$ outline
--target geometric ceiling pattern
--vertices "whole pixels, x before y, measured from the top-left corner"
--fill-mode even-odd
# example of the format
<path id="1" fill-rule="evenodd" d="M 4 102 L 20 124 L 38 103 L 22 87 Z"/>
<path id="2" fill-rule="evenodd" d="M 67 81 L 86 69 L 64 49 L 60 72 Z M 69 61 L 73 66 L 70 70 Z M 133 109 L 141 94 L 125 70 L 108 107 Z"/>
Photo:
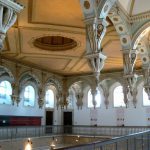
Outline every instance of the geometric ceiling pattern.
<path id="1" fill-rule="evenodd" d="M 25 6 L 24 10 L 20 13 L 16 22 L 14 26 L 9 29 L 5 43 L 4 49 L 2 52 L 2 56 L 6 58 L 29 66 L 56 73 L 64 75 L 71 75 L 93 73 L 85 57 L 86 49 L 86 43 L 85 24 L 83 20 L 83 15 L 79 0 L 16 0 Z M 118 34 L 109 19 L 107 19 L 109 23 L 106 34 L 102 42 L 103 52 L 107 57 L 104 67 L 103 72 L 115 71 L 123 69 L 122 50 Z M 54 37 L 62 37 L 62 39 L 71 39 L 76 42 L 76 46 L 66 50 L 64 49 L 60 50 L 44 50 L 39 48 L 34 45 L 34 41 L 43 37 Z M 147 10 L 147 7 L 150 6 L 150 1 L 148 0 L 130 0 L 119 0 L 120 4 L 124 9 L 128 13 L 132 13 L 134 15 L 143 11 L 143 9 Z M 136 67 L 140 67 L 142 62 L 138 59 L 136 63 Z M 137 10 L 137 5 L 142 5 L 141 9 Z M 144 2 L 146 5 L 145 7 Z M 137 1 L 137 3 L 134 2 Z"/>

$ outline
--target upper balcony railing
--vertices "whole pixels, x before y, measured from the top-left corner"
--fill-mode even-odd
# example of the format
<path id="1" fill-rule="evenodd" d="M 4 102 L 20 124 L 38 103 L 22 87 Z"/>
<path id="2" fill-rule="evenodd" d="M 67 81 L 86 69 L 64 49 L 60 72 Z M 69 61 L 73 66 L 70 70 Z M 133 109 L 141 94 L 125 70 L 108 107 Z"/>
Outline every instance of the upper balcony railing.
<path id="1" fill-rule="evenodd" d="M 66 147 L 60 148 L 51 148 L 54 150 L 150 150 L 150 129 L 149 131 L 145 131 L 138 133 L 130 134 L 125 136 L 109 139 L 111 140 L 108 140 L 100 142 L 94 142 L 87 144 L 78 145 Z"/>
<path id="2" fill-rule="evenodd" d="M 84 135 L 99 136 L 114 137 L 118 137 L 131 134 L 140 132 L 148 130 L 150 130 L 150 127 L 119 127 L 107 126 L 109 127 L 104 126 L 100 126 L 96 127 L 92 126 L 63 126 L 55 125 L 53 126 L 35 126 L 29 127 L 31 126 L 17 127 L 0 127 L 0 140 L 12 139 L 21 138 L 40 137 L 44 136 L 59 135 L 67 134 L 72 135 Z"/>

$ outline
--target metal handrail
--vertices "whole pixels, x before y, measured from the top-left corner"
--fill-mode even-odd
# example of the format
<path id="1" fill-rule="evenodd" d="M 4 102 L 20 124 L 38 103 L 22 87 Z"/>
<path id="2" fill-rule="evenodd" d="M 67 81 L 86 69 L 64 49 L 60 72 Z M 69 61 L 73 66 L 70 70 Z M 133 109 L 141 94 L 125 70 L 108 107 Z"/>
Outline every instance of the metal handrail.
<path id="1" fill-rule="evenodd" d="M 93 149 L 93 150 L 96 148 L 94 147 L 98 147 L 96 146 L 97 144 L 99 148 L 101 148 L 102 150 L 103 146 L 104 146 L 112 144 L 121 142 L 127 140 L 131 139 L 132 137 L 132 139 L 143 135 L 148 135 L 148 137 L 150 137 L 150 130 L 146 131 L 145 131 L 137 133 L 127 135 L 119 137 L 116 137 L 106 141 L 102 141 L 98 142 L 99 141 L 89 143 L 87 144 L 83 144 L 72 146 L 68 146 L 61 148 L 52 148 L 55 150 L 75 150 L 73 149 L 80 150 L 85 148 L 83 147 L 91 147 L 91 150 Z M 150 146 L 149 143 L 147 148 L 149 149 L 147 150 L 149 150 Z M 149 139 L 150 141 L 150 138 L 145 138 L 147 139 L 145 140 Z M 141 140 L 143 141 L 143 137 Z M 117 150 L 117 146 L 115 149 Z"/>
<path id="2" fill-rule="evenodd" d="M 131 134 L 132 133 L 136 133 L 141 131 L 150 130 L 150 127 L 124 127 L 106 126 L 97 126 L 99 127 L 91 126 L 66 126 L 58 125 L 54 125 L 52 126 L 33 126 L 15 127 L 0 127 L 0 140 L 11 139 L 21 138 L 36 137 L 46 136 L 53 135 L 71 134 L 72 135 L 82 135 L 103 136 L 109 136 L 113 137 Z"/>

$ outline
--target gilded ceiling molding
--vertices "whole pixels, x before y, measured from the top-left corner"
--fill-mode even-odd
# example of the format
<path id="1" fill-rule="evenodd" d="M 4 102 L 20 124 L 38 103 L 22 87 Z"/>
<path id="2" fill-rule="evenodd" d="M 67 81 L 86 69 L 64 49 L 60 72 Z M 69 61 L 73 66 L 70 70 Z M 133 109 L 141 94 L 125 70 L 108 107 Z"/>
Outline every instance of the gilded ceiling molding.
<path id="1" fill-rule="evenodd" d="M 20 12 L 23 8 L 23 6 L 11 0 L 0 0 L 0 19 L 1 17 L 0 22 L 0 49 L 4 48 L 3 47 L 3 42 L 6 36 L 7 31 L 15 22 L 17 18 L 17 13 L 21 13 Z"/>

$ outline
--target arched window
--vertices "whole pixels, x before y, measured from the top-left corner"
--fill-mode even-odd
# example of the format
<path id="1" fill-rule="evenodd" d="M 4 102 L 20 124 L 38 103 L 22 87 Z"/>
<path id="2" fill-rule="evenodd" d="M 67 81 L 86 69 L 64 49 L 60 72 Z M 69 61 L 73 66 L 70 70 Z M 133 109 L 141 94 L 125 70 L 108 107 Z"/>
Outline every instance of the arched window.
<path id="1" fill-rule="evenodd" d="M 33 108 L 35 101 L 35 88 L 34 90 L 33 86 L 29 85 L 25 87 L 23 96 L 24 100 L 24 106 L 32 106 Z"/>
<path id="2" fill-rule="evenodd" d="M 150 106 L 150 101 L 147 94 L 144 89 L 143 87 L 143 106 Z"/>
<path id="3" fill-rule="evenodd" d="M 114 107 L 125 107 L 124 99 L 123 88 L 122 86 L 117 86 L 114 90 L 113 97 L 114 95 Z"/>
<path id="4" fill-rule="evenodd" d="M 53 90 L 49 89 L 46 91 L 46 93 L 45 97 L 46 103 L 45 107 L 48 108 L 54 108 L 54 94 Z"/>
<path id="5" fill-rule="evenodd" d="M 88 106 L 89 108 L 93 108 L 94 107 L 93 104 L 92 99 L 93 101 L 91 90 L 91 88 L 88 92 Z M 96 103 L 96 107 L 100 107 L 101 102 L 101 98 L 100 91 L 98 90 L 96 95 L 95 98 Z"/>
<path id="6" fill-rule="evenodd" d="M 12 103 L 11 98 L 12 90 L 10 82 L 6 81 L 2 81 L 1 83 L 0 81 L 0 104 L 11 104 Z"/>

